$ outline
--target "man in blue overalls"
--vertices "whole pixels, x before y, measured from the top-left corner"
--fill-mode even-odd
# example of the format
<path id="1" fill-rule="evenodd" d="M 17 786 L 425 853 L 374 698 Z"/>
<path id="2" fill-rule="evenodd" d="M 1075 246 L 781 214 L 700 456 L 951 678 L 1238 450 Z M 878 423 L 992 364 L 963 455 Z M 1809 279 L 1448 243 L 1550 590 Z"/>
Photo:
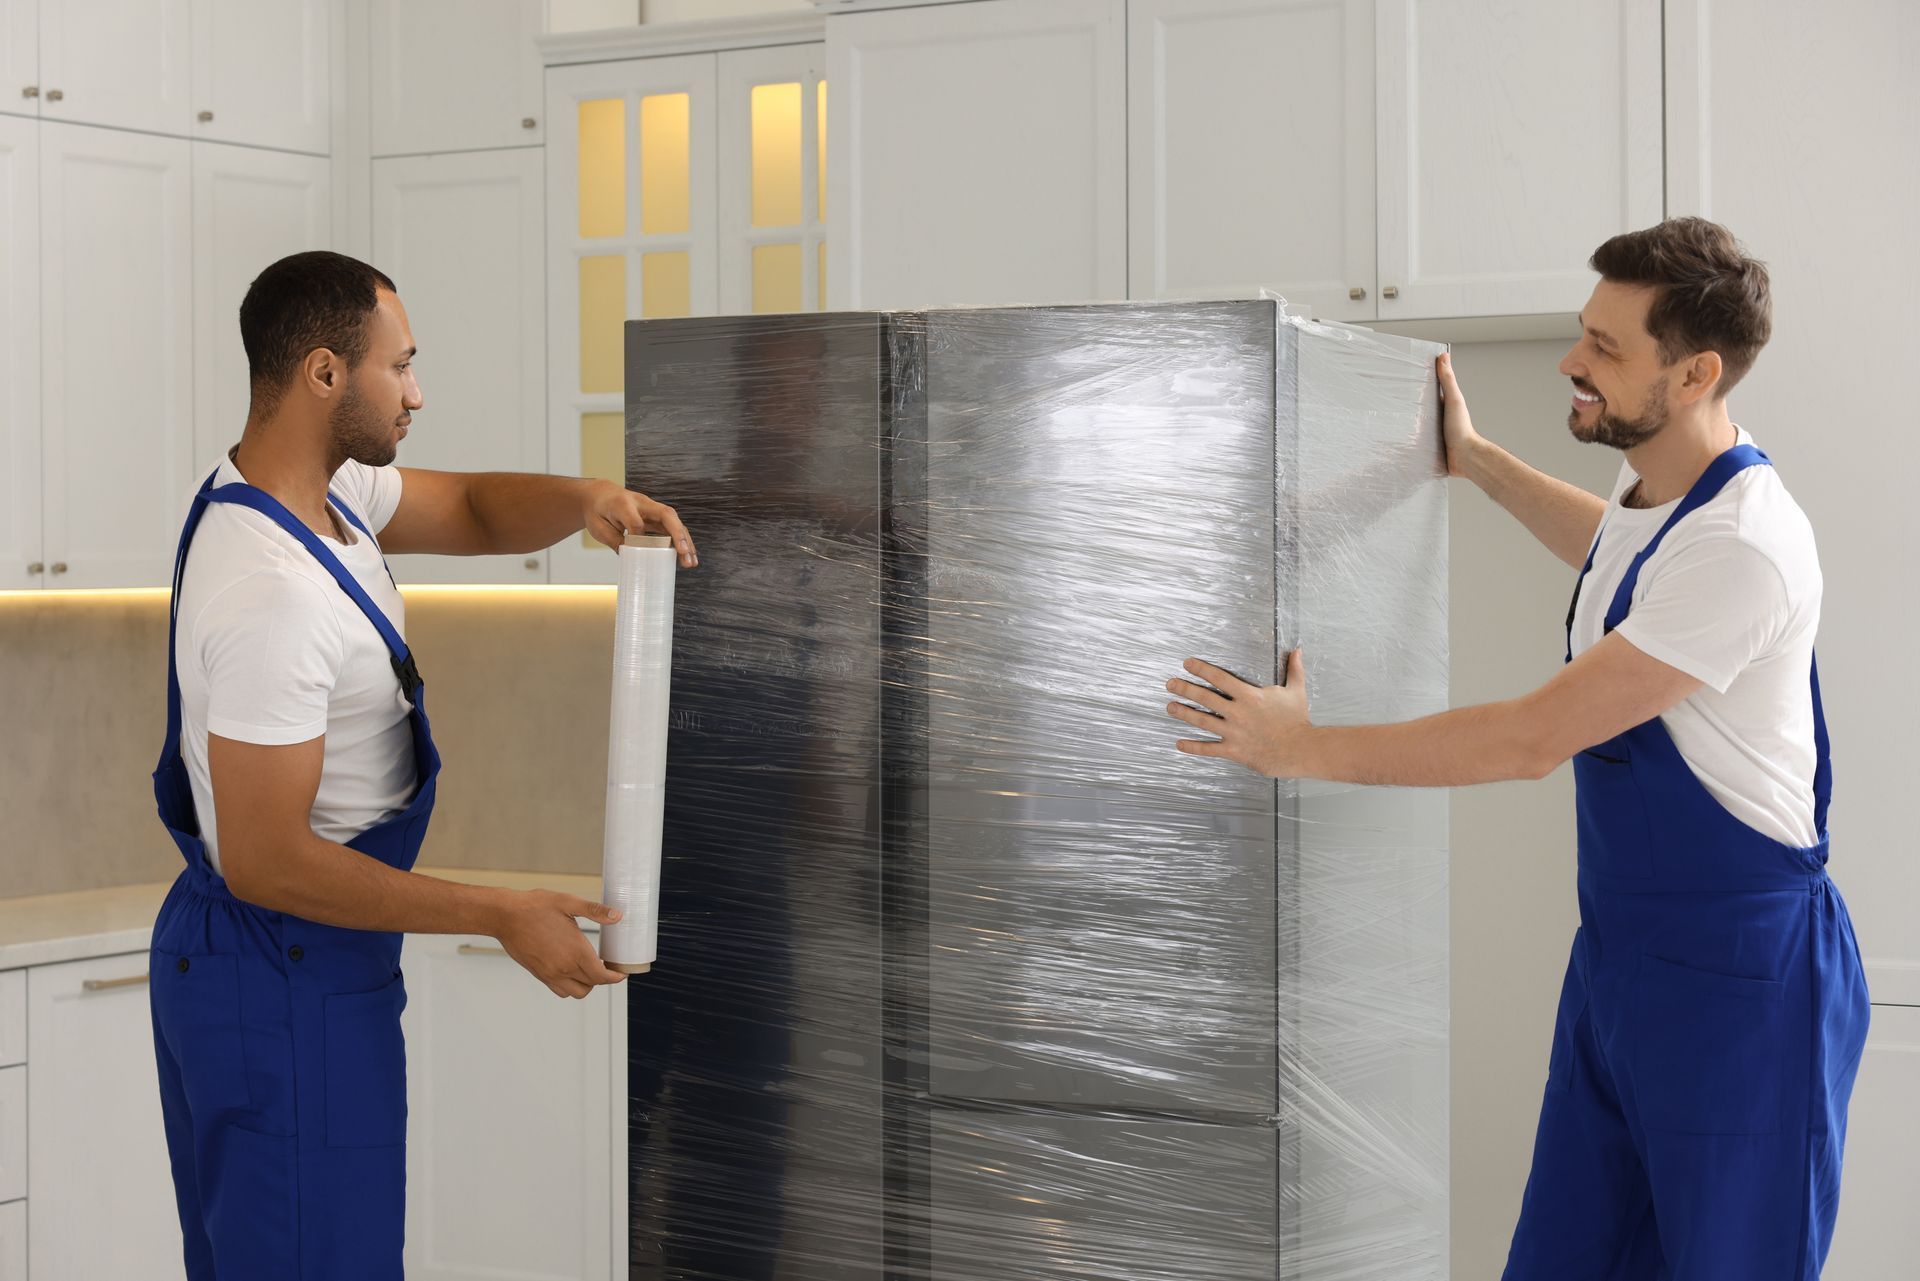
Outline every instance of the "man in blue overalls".
<path id="1" fill-rule="evenodd" d="M 239 313 L 253 396 L 242 439 L 193 496 L 175 562 L 166 738 L 154 779 L 160 814 L 186 860 L 152 932 L 152 1005 L 164 1123 L 192 1281 L 310 1281 L 401 1277 L 406 1114 L 399 957 L 403 932 L 487 934 L 556 995 L 579 997 L 622 976 L 604 968 L 574 918 L 618 919 L 612 908 L 568 895 L 466 886 L 411 873 L 433 806 L 439 760 L 430 735 L 419 672 L 404 640 L 403 602 L 386 569 L 382 552 L 531 553 L 584 528 L 613 547 L 627 530 L 669 533 L 685 566 L 695 563 L 692 541 L 671 508 L 612 483 L 533 475 L 440 473 L 391 466 L 421 394 L 411 368 L 415 345 L 392 281 L 363 262 L 319 251 L 280 260 L 254 280 Z"/>
<path id="2" fill-rule="evenodd" d="M 1601 278 L 1581 316 L 1583 334 L 1559 365 L 1573 385 L 1569 424 L 1576 437 L 1626 454 L 1609 501 L 1538 473 L 1475 433 L 1447 357 L 1439 365 L 1450 473 L 1470 478 L 1580 574 L 1568 622 L 1567 665 L 1546 685 L 1521 697 L 1392 726 L 1314 727 L 1300 654 L 1290 655 L 1284 686 L 1255 687 L 1206 662 L 1185 665 L 1199 681 L 1170 680 L 1170 714 L 1219 737 L 1179 745 L 1273 775 L 1404 786 L 1446 786 L 1542 776 L 1572 758 L 1577 788 L 1579 928 L 1562 990 L 1534 1156 L 1505 1277 L 1524 1281 L 1798 1281 L 1818 1277 L 1835 1223 L 1848 1098 L 1866 1035 L 1869 998 L 1847 908 L 1825 872 L 1831 771 L 1813 647 L 1823 585 L 1810 526 L 1761 451 L 1729 418 L 1725 399 L 1770 336 L 1769 277 L 1721 226 L 1682 218 L 1607 241 L 1591 258 Z"/>

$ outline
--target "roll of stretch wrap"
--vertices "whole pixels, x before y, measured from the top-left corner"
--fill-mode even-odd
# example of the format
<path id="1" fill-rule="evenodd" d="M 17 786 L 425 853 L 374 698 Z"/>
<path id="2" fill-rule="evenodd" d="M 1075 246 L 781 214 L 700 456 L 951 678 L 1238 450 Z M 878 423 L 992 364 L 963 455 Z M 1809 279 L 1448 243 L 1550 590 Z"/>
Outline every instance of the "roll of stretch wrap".
<path id="1" fill-rule="evenodd" d="M 647 972 L 656 956 L 676 557 L 668 537 L 629 534 L 619 552 L 620 574 L 617 596 L 603 868 L 605 902 L 623 911 L 622 920 L 601 930 L 601 957 L 607 967 L 627 973 Z"/>

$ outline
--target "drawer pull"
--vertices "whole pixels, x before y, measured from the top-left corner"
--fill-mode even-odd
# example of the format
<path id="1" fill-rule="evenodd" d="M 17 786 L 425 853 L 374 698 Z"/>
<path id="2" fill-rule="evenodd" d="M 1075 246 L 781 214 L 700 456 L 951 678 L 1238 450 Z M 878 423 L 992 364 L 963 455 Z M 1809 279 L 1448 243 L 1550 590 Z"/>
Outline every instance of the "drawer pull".
<path id="1" fill-rule="evenodd" d="M 84 992 L 96 992 L 140 985 L 149 983 L 149 975 L 142 974 L 112 979 L 88 979 L 83 981 L 82 987 Z"/>
<path id="2" fill-rule="evenodd" d="M 504 947 L 477 945 L 462 943 L 457 948 L 458 954 L 471 956 L 476 955 L 504 956 L 509 955 Z"/>

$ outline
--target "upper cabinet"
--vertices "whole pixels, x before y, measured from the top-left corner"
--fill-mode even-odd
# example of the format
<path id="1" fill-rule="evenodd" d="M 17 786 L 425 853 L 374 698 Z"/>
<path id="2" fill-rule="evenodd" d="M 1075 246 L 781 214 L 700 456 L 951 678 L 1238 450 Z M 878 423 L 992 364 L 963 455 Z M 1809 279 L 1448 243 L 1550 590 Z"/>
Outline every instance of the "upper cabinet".
<path id="1" fill-rule="evenodd" d="M 40 126 L 41 420 L 45 585 L 53 587 L 161 586 L 170 581 L 175 533 L 185 509 L 193 463 L 192 148 L 185 139 L 43 122 Z"/>
<path id="2" fill-rule="evenodd" d="M 192 131 L 191 20 L 189 0 L 38 0 L 38 112 L 41 118 L 187 136 Z M 10 0 L 12 7 L 25 7 L 36 0 Z"/>
<path id="3" fill-rule="evenodd" d="M 325 158 L 211 143 L 194 143 L 192 177 L 194 413 L 194 477 L 204 477 L 241 436 L 251 401 L 249 368 L 240 333 L 237 313 L 249 286 L 264 268 L 286 255 L 330 247 L 330 167 Z"/>
<path id="4" fill-rule="evenodd" d="M 321 0 L 0 0 L 0 111 L 68 122 L 321 154 L 329 151 L 329 51 L 333 5 Z"/>
<path id="5" fill-rule="evenodd" d="M 1374 0 L 1130 0 L 1128 54 L 1130 295 L 1137 298 L 1242 297 L 1266 287 L 1326 318 L 1357 320 L 1375 317 Z"/>
<path id="6" fill-rule="evenodd" d="M 959 304 L 1043 303 L 1124 298 L 1127 292 L 1127 113 L 1125 0 L 982 0 L 967 4 L 831 15 L 828 21 L 828 77 L 833 98 L 828 127 L 828 209 L 841 250 L 828 258 L 829 301 L 837 308 L 912 308 Z"/>
<path id="7" fill-rule="evenodd" d="M 403 466 L 438 470 L 540 472 L 546 470 L 542 177 L 541 152 L 536 149 L 516 149 L 375 160 L 373 164 L 373 260 L 396 283 L 419 351 L 413 363 L 424 402 L 397 460 Z M 535 554 L 479 557 L 395 556 L 393 571 L 401 582 L 545 583 L 546 560 Z"/>
<path id="8" fill-rule="evenodd" d="M 193 128 L 195 138 L 325 155 L 329 152 L 330 0 L 193 0 Z"/>
<path id="9" fill-rule="evenodd" d="M 534 40 L 542 30 L 542 0 L 371 0 L 371 146 L 374 157 L 536 145 L 544 142 L 541 60 Z"/>
<path id="10" fill-rule="evenodd" d="M 1378 314 L 1381 320 L 1578 312 L 1594 280 L 1585 263 L 1594 248 L 1613 234 L 1658 222 L 1663 215 L 1661 0 L 1543 0 L 1521 5 L 1475 0 L 1378 0 Z"/>
<path id="11" fill-rule="evenodd" d="M 38 126 L 31 121 L 0 117 L 0 505 L 0 589 L 40 586 L 46 569 L 42 554 L 40 382 L 39 235 Z"/>

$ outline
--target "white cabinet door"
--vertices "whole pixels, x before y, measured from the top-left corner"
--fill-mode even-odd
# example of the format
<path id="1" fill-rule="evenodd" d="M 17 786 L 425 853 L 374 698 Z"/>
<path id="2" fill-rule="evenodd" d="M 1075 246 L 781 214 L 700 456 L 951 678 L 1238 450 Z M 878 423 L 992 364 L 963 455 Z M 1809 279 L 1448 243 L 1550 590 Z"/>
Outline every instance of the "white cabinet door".
<path id="1" fill-rule="evenodd" d="M 618 1196 L 618 1218 L 610 1194 L 625 1187 L 626 1170 L 614 1166 L 613 1130 L 625 1127 L 624 1107 L 615 1108 L 614 1053 L 624 1054 L 624 986 L 598 990 L 582 1001 L 557 998 L 502 952 L 491 938 L 409 937 L 403 958 L 409 999 L 404 1017 L 410 1097 L 406 1275 L 419 1281 L 465 1281 L 482 1276 L 527 1281 L 609 1277 L 615 1274 L 614 1240 L 625 1236 L 624 1192 Z M 616 1270 L 625 1275 L 624 1250 Z"/>
<path id="2" fill-rule="evenodd" d="M 373 262 L 396 282 L 419 352 L 413 364 L 425 403 L 397 459 L 401 466 L 454 471 L 545 472 L 544 377 L 544 301 L 541 152 L 525 148 L 374 161 Z M 545 583 L 544 553 L 492 557 L 395 556 L 392 569 L 401 582 Z"/>
<path id="3" fill-rule="evenodd" d="M 715 56 L 701 54 L 555 68 L 548 81 L 547 111 L 555 135 L 547 150 L 549 377 L 547 467 L 553 473 L 624 481 L 624 325 L 628 319 L 715 314 L 718 306 L 715 195 Z M 557 583 L 614 582 L 618 560 L 606 547 L 577 535 L 551 548 L 551 579 Z"/>
<path id="4" fill-rule="evenodd" d="M 824 171 L 826 95 L 824 43 L 722 52 L 717 59 L 718 254 L 721 315 L 824 310 L 826 256 Z"/>
<path id="5" fill-rule="evenodd" d="M 146 983 L 147 955 L 141 953 L 31 968 L 29 972 L 29 1145 L 32 1153 L 27 1200 L 31 1275 L 38 1278 L 112 1278 L 116 1281 L 171 1281 L 184 1275 L 181 1238 L 164 1138 Z"/>
<path id="6" fill-rule="evenodd" d="M 534 39 L 542 30 L 543 6 L 540 0 L 371 0 L 371 143 L 374 156 L 501 148 L 542 143 L 542 65 Z"/>
<path id="7" fill-rule="evenodd" d="M 193 452 L 191 342 L 191 143 L 181 139 L 41 122 L 42 396 L 46 585 L 54 587 L 162 586 L 169 582 L 178 527 L 186 505 Z"/>
<path id="8" fill-rule="evenodd" d="M 1246 297 L 1266 287 L 1328 319 L 1360 320 L 1375 316 L 1374 30 L 1372 0 L 1131 0 L 1129 7 L 1129 182 L 1130 294 L 1136 298 Z"/>
<path id="9" fill-rule="evenodd" d="M 39 586 L 43 581 L 41 493 L 40 332 L 43 323 L 39 307 L 39 126 L 31 120 L 0 117 L 0 504 L 0 589 Z"/>
<path id="10" fill-rule="evenodd" d="M 0 1281 L 27 1281 L 26 1202 L 20 1201 L 0 1206 Z"/>
<path id="11" fill-rule="evenodd" d="M 24 1198 L 27 1193 L 27 1160 L 28 1140 L 26 1130 L 27 1068 L 22 1065 L 0 1069 L 0 1203 Z"/>
<path id="12" fill-rule="evenodd" d="M 1920 1006 L 1874 1006 L 1868 1042 L 1851 1102 L 1840 1209 L 1832 1251 L 1822 1275 L 1826 1281 L 1910 1281 L 1914 1260 L 1920 1257 L 1920 1221 L 1913 1213 L 1914 1190 L 1920 1187 L 1920 1064 Z"/>
<path id="13" fill-rule="evenodd" d="M 1119 299 L 1126 297 L 1126 0 L 983 0 L 970 4 L 837 15 L 828 19 L 829 201 L 842 250 L 829 261 L 829 304 L 835 308 L 916 308 L 960 304 L 1036 304 Z"/>
<path id="14" fill-rule="evenodd" d="M 1659 222 L 1663 209 L 1661 0 L 1540 0 L 1522 5 L 1491 0 L 1380 0 L 1377 10 L 1379 316 L 1382 320 L 1578 312 L 1594 283 L 1586 261 L 1597 245 L 1614 234 Z"/>
<path id="15" fill-rule="evenodd" d="M 328 0 L 192 0 L 194 137 L 325 155 L 329 152 L 330 63 L 330 16 Z"/>
<path id="16" fill-rule="evenodd" d="M 42 118 L 185 136 L 192 132 L 189 0 L 41 0 L 39 42 Z"/>
<path id="17" fill-rule="evenodd" d="M 252 281 L 265 268 L 286 255 L 330 246 L 330 166 L 327 159 L 244 147 L 197 142 L 193 144 L 195 436 L 193 477 L 204 477 L 243 433 L 250 402 L 249 370 L 238 324 L 238 309 Z"/>
<path id="18" fill-rule="evenodd" d="M 39 114 L 41 87 L 39 83 L 39 0 L 0 0 L 0 113 L 35 116 Z"/>

